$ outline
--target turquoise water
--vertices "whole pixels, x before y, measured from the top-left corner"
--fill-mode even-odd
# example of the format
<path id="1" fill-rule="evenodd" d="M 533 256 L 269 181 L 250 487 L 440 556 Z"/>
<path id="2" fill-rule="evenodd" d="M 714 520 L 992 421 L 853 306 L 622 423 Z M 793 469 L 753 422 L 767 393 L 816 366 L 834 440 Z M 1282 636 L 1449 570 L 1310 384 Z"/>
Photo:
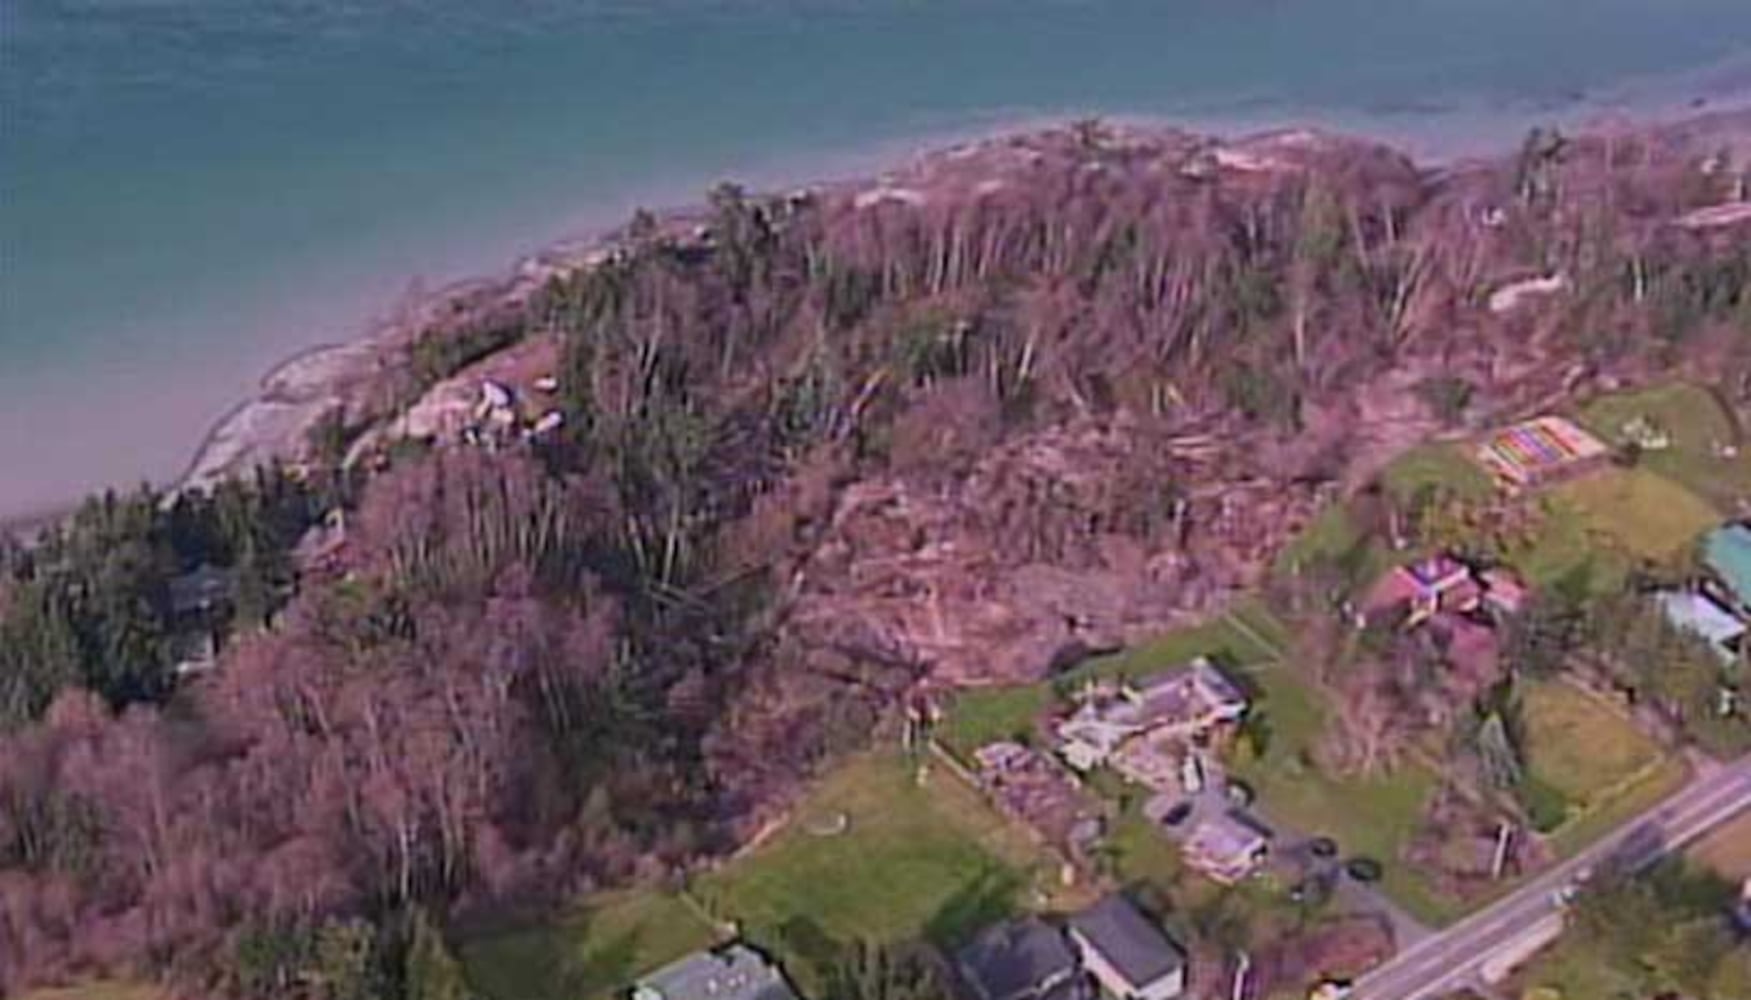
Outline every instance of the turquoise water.
<path id="1" fill-rule="evenodd" d="M 847 172 L 920 141 L 1034 120 L 1095 112 L 1214 122 L 1275 123 L 1313 119 L 1406 136 L 1425 144 L 1511 136 L 1529 124 L 1608 108 L 1677 105 L 1701 95 L 1718 102 L 1751 89 L 1751 0 L 1155 0 L 1151 2 L 931 2 L 426 0 L 0 0 L 0 401 L 0 512 L 55 500 L 95 483 L 172 475 L 207 424 L 276 358 L 297 347 L 349 337 L 410 285 L 503 266 L 514 253 L 618 219 L 634 205 L 688 200 L 716 179 L 795 180 Z"/>

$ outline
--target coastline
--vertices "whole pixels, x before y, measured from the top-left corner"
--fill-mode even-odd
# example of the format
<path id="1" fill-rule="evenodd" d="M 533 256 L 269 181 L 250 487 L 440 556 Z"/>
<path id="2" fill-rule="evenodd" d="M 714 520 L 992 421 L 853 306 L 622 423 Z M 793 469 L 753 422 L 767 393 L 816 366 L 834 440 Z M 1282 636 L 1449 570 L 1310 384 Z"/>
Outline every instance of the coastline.
<path id="1" fill-rule="evenodd" d="M 807 190 L 816 192 L 879 185 L 886 174 L 927 159 L 1064 126 L 1081 117 L 1099 117 L 1120 129 L 1189 131 L 1229 144 L 1300 130 L 1382 143 L 1407 152 L 1426 168 L 1439 169 L 1511 149 L 1526 119 L 1545 120 L 1571 131 L 1690 128 L 1707 119 L 1751 108 L 1751 92 L 1650 102 L 1638 107 L 1601 107 L 1579 101 L 1564 114 L 1537 115 L 1534 108 L 1501 107 L 1406 109 L 1402 121 L 1376 112 L 1333 113 L 1275 107 L 1250 116 L 1230 108 L 1218 115 L 991 114 L 980 122 L 873 143 L 864 149 L 825 154 L 811 161 L 810 180 L 795 179 L 803 170 L 774 165 L 749 171 L 745 185 L 751 191 Z M 405 292 L 383 318 L 361 324 L 359 335 L 297 348 L 267 367 L 253 389 L 210 422 L 180 472 L 160 482 L 166 491 L 208 487 L 221 478 L 272 458 L 293 459 L 315 422 L 336 407 L 351 404 L 394 366 L 396 356 L 437 314 L 465 312 L 459 303 L 503 304 L 531 294 L 553 276 L 587 266 L 623 233 L 625 213 L 609 225 L 598 211 L 595 224 L 516 256 L 509 266 L 483 276 L 463 277 L 430 290 Z M 29 510 L 0 510 L 0 530 L 34 531 L 66 514 L 81 498 L 77 496 Z M 665 224 L 684 224 L 706 210 L 697 192 L 658 212 Z M 1468 127 L 1443 129 L 1464 116 Z"/>

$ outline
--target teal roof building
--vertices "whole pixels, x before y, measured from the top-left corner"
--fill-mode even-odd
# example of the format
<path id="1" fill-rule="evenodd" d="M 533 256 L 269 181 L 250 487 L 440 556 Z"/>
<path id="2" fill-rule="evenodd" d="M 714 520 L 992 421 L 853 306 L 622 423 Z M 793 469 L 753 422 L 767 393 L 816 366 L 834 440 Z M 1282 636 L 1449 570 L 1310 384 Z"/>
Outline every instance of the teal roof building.
<path id="1" fill-rule="evenodd" d="M 1715 529 L 1706 536 L 1703 546 L 1703 562 L 1731 592 L 1733 597 L 1741 604 L 1751 605 L 1751 528 L 1741 524 L 1730 524 Z"/>

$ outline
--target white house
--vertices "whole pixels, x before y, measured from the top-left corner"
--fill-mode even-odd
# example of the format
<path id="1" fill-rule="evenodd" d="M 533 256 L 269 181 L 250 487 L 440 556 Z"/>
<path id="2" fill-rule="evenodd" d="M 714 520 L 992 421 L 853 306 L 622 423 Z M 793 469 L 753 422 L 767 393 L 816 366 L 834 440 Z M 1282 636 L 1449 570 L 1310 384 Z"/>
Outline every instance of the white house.
<path id="1" fill-rule="evenodd" d="M 1071 918 L 1066 930 L 1080 954 L 1084 968 L 1096 979 L 1105 993 L 1120 1000 L 1173 1000 L 1185 994 L 1187 983 L 1187 956 L 1177 943 L 1122 896 L 1114 894 Z"/>

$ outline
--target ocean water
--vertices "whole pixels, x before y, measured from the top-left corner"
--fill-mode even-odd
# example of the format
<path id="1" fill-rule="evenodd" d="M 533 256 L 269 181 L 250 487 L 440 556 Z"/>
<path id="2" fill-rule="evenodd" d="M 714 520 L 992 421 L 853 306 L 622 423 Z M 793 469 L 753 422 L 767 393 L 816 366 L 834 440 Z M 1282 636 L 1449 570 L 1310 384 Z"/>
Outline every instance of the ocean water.
<path id="1" fill-rule="evenodd" d="M 208 425 L 281 355 L 354 335 L 413 286 L 501 268 L 517 253 L 620 220 L 632 207 L 689 201 L 720 178 L 776 183 L 852 173 L 927 141 L 1093 112 L 1233 127 L 1315 121 L 1402 137 L 1428 150 L 1508 140 L 1533 123 L 1740 100 L 1751 88 L 1751 0 L 835 0 L 0 0 L 0 514 L 53 503 L 96 485 L 173 477 Z"/>

